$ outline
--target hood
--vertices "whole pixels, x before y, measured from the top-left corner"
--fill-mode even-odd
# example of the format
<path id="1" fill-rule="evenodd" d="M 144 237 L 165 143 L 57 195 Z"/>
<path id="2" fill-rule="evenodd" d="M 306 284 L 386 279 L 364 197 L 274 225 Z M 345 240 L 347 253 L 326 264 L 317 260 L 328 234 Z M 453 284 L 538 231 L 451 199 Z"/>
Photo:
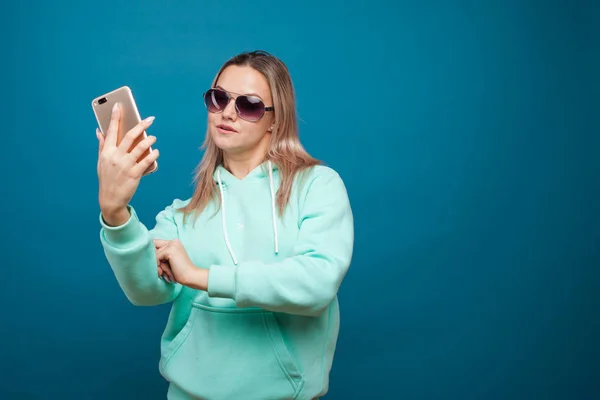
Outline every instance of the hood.
<path id="1" fill-rule="evenodd" d="M 261 164 L 248 173 L 244 180 L 250 180 L 271 179 L 273 172 L 278 170 L 277 166 L 269 160 Z M 213 174 L 213 179 L 218 186 L 220 180 L 222 185 L 226 187 L 240 180 L 236 177 L 221 164 L 218 165 Z"/>

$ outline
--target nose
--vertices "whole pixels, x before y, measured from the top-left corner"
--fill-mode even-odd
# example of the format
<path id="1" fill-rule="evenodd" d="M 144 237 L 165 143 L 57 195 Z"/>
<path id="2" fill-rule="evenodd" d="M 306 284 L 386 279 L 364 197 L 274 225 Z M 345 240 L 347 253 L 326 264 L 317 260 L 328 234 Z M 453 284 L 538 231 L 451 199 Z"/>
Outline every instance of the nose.
<path id="1" fill-rule="evenodd" d="M 235 99 L 233 98 L 232 97 L 225 108 L 222 113 L 224 118 L 231 120 L 235 120 L 237 116 L 237 113 L 235 107 Z"/>

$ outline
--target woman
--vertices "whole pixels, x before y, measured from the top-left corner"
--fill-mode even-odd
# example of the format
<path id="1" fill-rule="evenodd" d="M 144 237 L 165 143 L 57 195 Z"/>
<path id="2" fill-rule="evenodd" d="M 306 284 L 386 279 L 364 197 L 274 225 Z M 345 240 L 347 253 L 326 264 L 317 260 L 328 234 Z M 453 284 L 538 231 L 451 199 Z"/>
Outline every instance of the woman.
<path id="1" fill-rule="evenodd" d="M 135 138 L 152 124 L 153 118 L 148 118 L 127 133 L 120 145 L 116 145 L 119 109 L 115 107 L 106 139 L 98 132 L 99 148 L 98 164 L 101 240 L 107 258 L 124 293 L 133 304 L 148 306 L 172 302 L 172 309 L 161 342 L 160 372 L 170 383 L 167 398 L 225 400 L 314 399 L 327 393 L 339 326 L 337 291 L 349 267 L 353 249 L 353 217 L 344 183 L 336 172 L 310 157 L 299 142 L 292 82 L 286 67 L 280 60 L 264 51 L 239 54 L 224 64 L 204 98 L 208 112 L 208 129 L 203 147 L 205 151 L 197 171 L 195 193 L 186 201 L 177 199 L 157 215 L 155 227 L 150 231 L 140 221 L 130 203 L 144 170 L 159 157 L 156 149 L 141 161 L 135 162 L 156 140 L 150 135 L 129 152 Z"/>

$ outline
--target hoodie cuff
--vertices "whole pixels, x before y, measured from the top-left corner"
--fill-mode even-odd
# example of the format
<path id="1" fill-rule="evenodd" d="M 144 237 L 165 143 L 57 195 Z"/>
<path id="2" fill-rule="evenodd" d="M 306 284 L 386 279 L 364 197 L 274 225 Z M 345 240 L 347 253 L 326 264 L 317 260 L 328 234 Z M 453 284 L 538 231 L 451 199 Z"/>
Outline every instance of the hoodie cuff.
<path id="1" fill-rule="evenodd" d="M 227 298 L 234 299 L 236 284 L 236 266 L 218 265 L 212 265 L 209 270 L 208 285 L 207 291 L 209 296 L 214 297 Z"/>
<path id="2" fill-rule="evenodd" d="M 102 227 L 103 235 L 107 243 L 114 247 L 121 248 L 129 247 L 143 237 L 143 229 L 139 221 L 137 214 L 132 206 L 127 206 L 130 216 L 127 222 L 119 226 L 111 226 L 107 225 L 103 218 L 101 212 L 99 217 L 100 223 Z"/>

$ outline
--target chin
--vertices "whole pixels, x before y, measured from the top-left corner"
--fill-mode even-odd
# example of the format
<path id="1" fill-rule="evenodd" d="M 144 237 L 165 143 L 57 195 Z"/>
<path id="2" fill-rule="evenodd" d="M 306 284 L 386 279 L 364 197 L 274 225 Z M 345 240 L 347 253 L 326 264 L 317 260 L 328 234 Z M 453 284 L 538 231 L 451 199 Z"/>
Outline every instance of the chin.
<path id="1" fill-rule="evenodd" d="M 234 152 L 239 151 L 242 146 L 238 142 L 235 137 L 231 136 L 225 136 L 218 133 L 212 135 L 213 140 L 216 146 L 220 149 L 224 151 L 230 152 Z"/>

